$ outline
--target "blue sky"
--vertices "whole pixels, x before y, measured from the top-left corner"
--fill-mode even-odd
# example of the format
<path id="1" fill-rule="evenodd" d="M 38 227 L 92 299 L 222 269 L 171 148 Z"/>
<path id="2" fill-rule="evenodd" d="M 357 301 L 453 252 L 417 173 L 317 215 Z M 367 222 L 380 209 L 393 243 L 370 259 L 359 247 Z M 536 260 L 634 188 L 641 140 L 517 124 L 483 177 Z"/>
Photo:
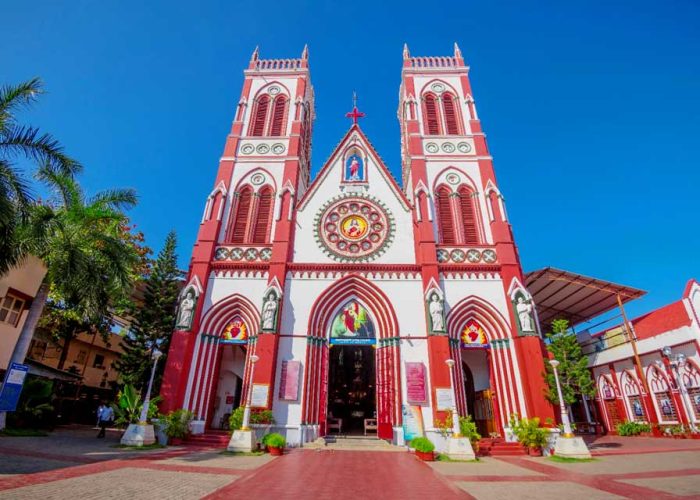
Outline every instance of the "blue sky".
<path id="1" fill-rule="evenodd" d="M 450 55 L 457 40 L 470 67 L 475 97 L 526 272 L 550 265 L 642 288 L 650 294 L 628 307 L 634 315 L 679 298 L 689 277 L 700 278 L 700 228 L 698 210 L 700 139 L 700 3 L 692 1 L 564 2 L 356 2 L 113 1 L 58 1 L 13 2 L 3 8 L 0 54 L 0 83 L 17 82 L 35 76 L 43 77 L 48 93 L 25 119 L 56 135 L 86 167 L 82 181 L 89 191 L 116 186 L 137 188 L 141 202 L 131 215 L 156 250 L 171 227 L 178 231 L 180 263 L 186 269 L 207 194 L 211 191 L 218 162 L 240 93 L 242 72 L 256 44 L 263 58 L 297 57 L 308 42 L 317 113 L 313 142 L 313 173 L 317 172 L 349 125 L 343 114 L 350 109 L 353 88 L 359 93 L 361 109 L 367 114 L 361 125 L 394 174 L 400 178 L 399 130 L 396 114 L 403 42 L 408 42 L 412 55 Z"/>

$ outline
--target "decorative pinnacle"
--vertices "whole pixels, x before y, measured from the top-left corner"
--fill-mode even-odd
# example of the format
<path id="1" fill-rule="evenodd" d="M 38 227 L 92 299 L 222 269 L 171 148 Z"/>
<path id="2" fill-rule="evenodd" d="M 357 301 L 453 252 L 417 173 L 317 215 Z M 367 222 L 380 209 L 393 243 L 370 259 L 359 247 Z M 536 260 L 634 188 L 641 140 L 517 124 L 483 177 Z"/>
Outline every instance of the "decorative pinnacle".
<path id="1" fill-rule="evenodd" d="M 408 59 L 410 58 L 410 54 L 409 49 L 407 43 L 404 43 L 403 52 L 403 60 Z"/>
<path id="2" fill-rule="evenodd" d="M 305 44 L 302 53 L 302 57 L 301 55 L 302 60 L 308 60 L 309 53 L 308 52 L 308 46 L 309 45 Z"/>
<path id="3" fill-rule="evenodd" d="M 254 62 L 258 60 L 259 52 L 259 46 L 256 46 L 251 57 L 251 62 Z"/>
<path id="4" fill-rule="evenodd" d="M 454 57 L 458 58 L 462 58 L 462 54 L 457 42 L 454 42 Z"/>

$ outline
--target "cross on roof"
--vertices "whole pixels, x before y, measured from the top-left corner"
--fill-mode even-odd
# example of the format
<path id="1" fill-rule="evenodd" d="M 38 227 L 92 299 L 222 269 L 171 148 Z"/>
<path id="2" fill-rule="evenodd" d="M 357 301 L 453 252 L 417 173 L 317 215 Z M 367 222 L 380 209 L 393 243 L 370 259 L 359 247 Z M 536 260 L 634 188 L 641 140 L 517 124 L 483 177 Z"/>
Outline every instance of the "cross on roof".
<path id="1" fill-rule="evenodd" d="M 352 112 L 348 112 L 345 116 L 353 120 L 353 124 L 357 124 L 359 118 L 365 117 L 365 114 L 359 111 L 357 107 L 357 97 L 356 92 L 353 92 L 353 108 Z"/>

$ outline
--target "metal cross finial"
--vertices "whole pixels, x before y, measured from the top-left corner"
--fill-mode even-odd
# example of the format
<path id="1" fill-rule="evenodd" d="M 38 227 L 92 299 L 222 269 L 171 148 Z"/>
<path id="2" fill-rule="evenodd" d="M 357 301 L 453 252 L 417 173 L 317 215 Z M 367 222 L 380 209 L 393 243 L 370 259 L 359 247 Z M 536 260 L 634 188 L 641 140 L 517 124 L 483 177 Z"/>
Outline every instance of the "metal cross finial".
<path id="1" fill-rule="evenodd" d="M 359 111 L 357 107 L 357 95 L 355 91 L 353 91 L 353 110 L 345 115 L 347 118 L 351 118 L 353 120 L 353 124 L 357 124 L 359 118 L 364 118 L 365 114 Z"/>

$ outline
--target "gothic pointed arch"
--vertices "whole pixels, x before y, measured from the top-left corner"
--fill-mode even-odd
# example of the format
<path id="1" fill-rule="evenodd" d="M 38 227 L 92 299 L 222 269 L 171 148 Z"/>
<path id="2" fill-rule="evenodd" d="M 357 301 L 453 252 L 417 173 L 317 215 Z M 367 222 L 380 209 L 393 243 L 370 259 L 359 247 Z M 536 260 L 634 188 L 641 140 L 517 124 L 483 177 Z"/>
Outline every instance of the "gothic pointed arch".
<path id="1" fill-rule="evenodd" d="M 427 135 L 441 135 L 441 128 L 438 104 L 438 98 L 432 92 L 428 92 L 423 97 L 423 101 L 424 133 Z"/>
<path id="2" fill-rule="evenodd" d="M 288 105 L 288 98 L 284 95 L 277 95 L 274 99 L 272 106 L 272 113 L 270 121 L 269 136 L 275 137 L 285 135 L 286 131 L 286 121 Z"/>
<path id="3" fill-rule="evenodd" d="M 454 95 L 448 92 L 446 92 L 441 95 L 442 109 L 445 125 L 445 131 L 446 135 L 461 135 L 461 128 L 460 123 L 461 119 L 459 111 L 459 101 Z"/>
<path id="4" fill-rule="evenodd" d="M 257 205 L 254 218 L 252 219 L 253 225 L 252 238 L 251 242 L 254 244 L 264 244 L 269 242 L 272 219 L 272 213 L 274 202 L 274 193 L 271 186 L 265 185 L 257 194 Z"/>
<path id="5" fill-rule="evenodd" d="M 255 104 L 253 110 L 250 124 L 249 135 L 254 136 L 264 136 L 265 128 L 270 105 L 270 98 L 266 93 L 255 100 Z"/>
<path id="6" fill-rule="evenodd" d="M 232 215 L 227 233 L 226 240 L 231 243 L 241 244 L 247 241 L 248 226 L 251 213 L 253 198 L 253 190 L 251 186 L 246 184 L 237 192 L 235 202 L 232 208 Z"/>
<path id="7" fill-rule="evenodd" d="M 451 201 L 452 195 L 450 188 L 445 185 L 440 185 L 435 192 L 435 201 L 438 225 L 438 241 L 442 244 L 457 244 L 457 236 L 455 224 L 455 216 Z"/>

